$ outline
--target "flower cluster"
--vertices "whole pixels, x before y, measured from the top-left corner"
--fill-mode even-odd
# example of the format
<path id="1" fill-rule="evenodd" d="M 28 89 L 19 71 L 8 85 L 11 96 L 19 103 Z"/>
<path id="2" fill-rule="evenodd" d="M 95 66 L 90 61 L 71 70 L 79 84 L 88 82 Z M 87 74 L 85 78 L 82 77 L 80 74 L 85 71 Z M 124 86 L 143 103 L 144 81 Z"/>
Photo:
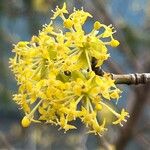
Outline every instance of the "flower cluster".
<path id="1" fill-rule="evenodd" d="M 108 51 L 106 46 L 108 45 L 114 47 L 118 46 L 119 42 L 113 38 L 114 29 L 111 25 L 107 26 L 97 21 L 93 24 L 93 28 L 90 33 L 85 33 L 83 27 L 88 17 L 92 18 L 91 14 L 82 10 L 75 10 L 69 16 L 65 2 L 62 8 L 56 8 L 56 11 L 53 11 L 54 14 L 50 23 L 43 26 L 43 29 L 40 31 L 38 36 L 33 36 L 29 42 L 22 42 L 22 41 L 15 45 L 13 51 L 15 54 L 14 58 L 10 58 L 10 67 L 13 72 L 14 73 L 19 86 L 18 94 L 14 95 L 13 99 L 21 108 L 25 112 L 25 116 L 22 120 L 22 127 L 28 127 L 33 122 L 43 122 L 57 125 L 66 131 L 72 129 L 76 129 L 76 126 L 71 123 L 78 118 L 88 127 L 90 133 L 94 133 L 100 135 L 107 129 L 106 124 L 107 124 L 107 120 L 105 116 L 101 115 L 101 111 L 104 109 L 108 109 L 116 118 L 112 124 L 118 124 L 122 125 L 122 123 L 129 115 L 123 108 L 120 114 L 108 105 L 108 101 L 113 100 L 118 101 L 121 91 L 116 86 L 110 75 L 105 73 L 102 77 L 95 74 L 91 67 L 92 58 L 96 58 L 97 62 L 96 66 L 101 66 L 105 60 L 109 57 Z M 56 32 L 53 21 L 59 16 L 62 20 L 64 29 Z"/>

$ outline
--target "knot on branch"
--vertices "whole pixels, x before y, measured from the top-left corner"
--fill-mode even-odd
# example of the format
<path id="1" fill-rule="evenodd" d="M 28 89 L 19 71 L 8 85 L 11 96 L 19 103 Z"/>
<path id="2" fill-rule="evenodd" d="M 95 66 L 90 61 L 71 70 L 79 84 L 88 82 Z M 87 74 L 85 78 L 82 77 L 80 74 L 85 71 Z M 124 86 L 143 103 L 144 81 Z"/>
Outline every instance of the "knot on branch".
<path id="1" fill-rule="evenodd" d="M 114 79 L 116 84 L 129 84 L 127 85 L 132 84 L 144 84 L 150 82 L 150 74 L 148 73 L 144 73 L 138 74 L 140 73 L 137 73 L 133 74 L 110 74 L 112 75 L 112 79 Z"/>
<path id="2" fill-rule="evenodd" d="M 148 78 L 146 74 L 142 73 L 142 74 L 135 73 L 133 79 L 134 83 L 137 84 L 144 84 L 148 82 Z"/>

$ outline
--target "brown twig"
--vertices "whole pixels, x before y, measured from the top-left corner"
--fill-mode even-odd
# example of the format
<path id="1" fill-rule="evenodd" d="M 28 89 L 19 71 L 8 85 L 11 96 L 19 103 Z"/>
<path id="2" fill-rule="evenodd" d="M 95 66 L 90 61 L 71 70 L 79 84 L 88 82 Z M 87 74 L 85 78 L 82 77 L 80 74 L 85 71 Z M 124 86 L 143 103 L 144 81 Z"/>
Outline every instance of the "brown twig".
<path id="1" fill-rule="evenodd" d="M 136 73 L 134 74 L 110 74 L 112 75 L 112 79 L 114 79 L 116 84 L 129 84 L 127 85 L 132 84 L 144 84 L 150 82 L 150 73 L 144 73 L 138 74 L 140 73 Z"/>
<path id="2" fill-rule="evenodd" d="M 115 84 L 129 84 L 127 85 L 134 84 L 145 84 L 149 82 L 150 82 L 150 73 L 142 73 L 126 74 L 115 74 L 111 73 L 111 76 L 114 81 L 115 79 Z M 94 57 L 92 60 L 92 69 L 97 75 L 102 76 L 104 75 L 105 71 L 100 67 L 96 67 L 97 60 Z"/>

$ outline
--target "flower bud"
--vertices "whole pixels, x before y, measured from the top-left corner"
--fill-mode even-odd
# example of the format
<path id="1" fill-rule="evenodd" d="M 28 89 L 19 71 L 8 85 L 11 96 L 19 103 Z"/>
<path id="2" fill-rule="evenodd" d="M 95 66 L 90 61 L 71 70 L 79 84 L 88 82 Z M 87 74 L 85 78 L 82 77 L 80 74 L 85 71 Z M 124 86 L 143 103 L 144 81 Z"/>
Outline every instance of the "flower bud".
<path id="1" fill-rule="evenodd" d="M 112 47 L 116 47 L 120 44 L 119 41 L 113 39 L 110 43 L 110 44 Z"/>
<path id="2" fill-rule="evenodd" d="M 66 19 L 64 22 L 64 26 L 67 28 L 71 28 L 73 25 L 73 21 L 69 19 Z"/>
<path id="3" fill-rule="evenodd" d="M 102 110 L 102 105 L 101 104 L 97 104 L 95 107 L 97 111 L 98 109 L 98 111 Z"/>
<path id="4" fill-rule="evenodd" d="M 22 119 L 21 123 L 23 127 L 28 127 L 31 123 L 30 119 L 26 116 Z"/>
<path id="5" fill-rule="evenodd" d="M 94 28 L 95 30 L 99 30 L 101 26 L 101 23 L 97 21 L 94 23 Z"/>

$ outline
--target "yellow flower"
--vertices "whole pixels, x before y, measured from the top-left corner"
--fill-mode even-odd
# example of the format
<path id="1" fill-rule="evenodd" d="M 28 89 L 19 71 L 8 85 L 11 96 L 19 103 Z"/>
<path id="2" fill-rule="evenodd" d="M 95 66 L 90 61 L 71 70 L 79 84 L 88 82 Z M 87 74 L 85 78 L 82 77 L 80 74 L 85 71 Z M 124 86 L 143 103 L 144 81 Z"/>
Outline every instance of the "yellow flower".
<path id="1" fill-rule="evenodd" d="M 25 94 L 15 94 L 13 98 L 16 103 L 20 105 L 21 109 L 23 109 L 26 113 L 30 113 L 31 109 L 30 111 L 29 103 L 28 105 L 26 98 L 27 98 L 27 95 Z"/>
<path id="2" fill-rule="evenodd" d="M 60 128 L 66 131 L 77 128 L 71 123 L 78 118 L 89 128 L 89 133 L 93 133 L 101 136 L 107 128 L 107 124 L 109 121 L 107 116 L 103 113 L 105 109 L 118 118 L 115 122 L 110 121 L 113 124 L 122 124 L 122 121 L 125 121 L 129 114 L 122 109 L 121 114 L 117 113 L 108 103 L 113 99 L 119 100 L 121 91 L 116 86 L 110 75 L 105 73 L 103 76 L 97 76 L 92 69 L 92 58 L 96 58 L 97 62 L 96 66 L 100 66 L 103 65 L 104 61 L 108 59 L 109 55 L 107 45 L 114 47 L 118 46 L 119 42 L 112 37 L 115 32 L 114 29 L 111 25 L 107 26 L 97 21 L 93 24 L 93 29 L 88 33 L 84 32 L 83 26 L 86 22 L 88 17 L 92 17 L 92 15 L 82 9 L 77 11 L 76 9 L 66 18 L 64 14 L 68 13 L 65 2 L 62 8 L 57 7 L 52 18 L 53 20 L 60 16 L 62 20 L 62 24 L 65 30 L 66 31 L 59 31 L 55 30 L 55 26 L 51 20 L 49 24 L 44 25 L 38 36 L 33 36 L 30 42 L 22 41 L 15 45 L 13 51 L 15 54 L 14 58 L 10 58 L 10 67 L 15 76 L 16 79 L 19 86 L 18 94 L 15 94 L 13 99 L 23 110 L 25 114 L 22 120 L 22 127 L 28 127 L 32 122 L 39 123 L 44 122 L 59 126 Z M 102 34 L 99 30 L 104 27 L 104 31 Z M 103 41 L 104 38 L 108 38 L 109 41 Z"/>
<path id="3" fill-rule="evenodd" d="M 74 23 L 74 27 L 76 31 L 78 31 L 83 30 L 81 29 L 83 24 L 84 24 L 88 17 L 91 17 L 92 19 L 92 15 L 87 12 L 84 11 L 82 7 L 82 10 L 78 10 L 74 9 L 74 11 L 69 17 Z"/>
<path id="4" fill-rule="evenodd" d="M 119 125 L 123 126 L 122 122 L 125 121 L 123 122 L 127 122 L 126 117 L 129 117 L 129 113 L 127 112 L 123 109 L 122 108 L 121 114 L 117 115 L 118 119 L 112 123 L 115 124 L 121 124 Z"/>
<path id="5" fill-rule="evenodd" d="M 104 118 L 102 125 L 100 125 L 96 122 L 94 122 L 93 126 L 93 130 L 91 131 L 89 131 L 89 133 L 93 133 L 97 134 L 101 136 L 103 132 L 104 134 L 104 131 L 107 131 L 107 128 L 105 128 L 105 122 L 106 122 Z"/>
<path id="6" fill-rule="evenodd" d="M 101 36 L 104 38 L 112 37 L 112 35 L 117 31 L 115 31 L 113 26 L 112 25 L 106 26 L 107 25 L 103 25 L 101 26 L 105 29 Z M 114 31 L 113 32 L 113 30 L 114 30 Z"/>
<path id="7" fill-rule="evenodd" d="M 62 18 L 63 14 L 67 14 L 68 12 L 66 8 L 66 3 L 65 2 L 63 6 L 61 10 L 57 5 L 55 13 L 53 10 L 52 12 L 54 13 L 53 17 L 50 18 L 52 19 L 56 19 L 56 17 L 61 16 Z"/>
<path id="8" fill-rule="evenodd" d="M 114 89 L 110 95 L 111 98 L 114 99 L 118 100 L 120 97 L 120 93 L 122 92 L 118 89 L 115 90 Z"/>

